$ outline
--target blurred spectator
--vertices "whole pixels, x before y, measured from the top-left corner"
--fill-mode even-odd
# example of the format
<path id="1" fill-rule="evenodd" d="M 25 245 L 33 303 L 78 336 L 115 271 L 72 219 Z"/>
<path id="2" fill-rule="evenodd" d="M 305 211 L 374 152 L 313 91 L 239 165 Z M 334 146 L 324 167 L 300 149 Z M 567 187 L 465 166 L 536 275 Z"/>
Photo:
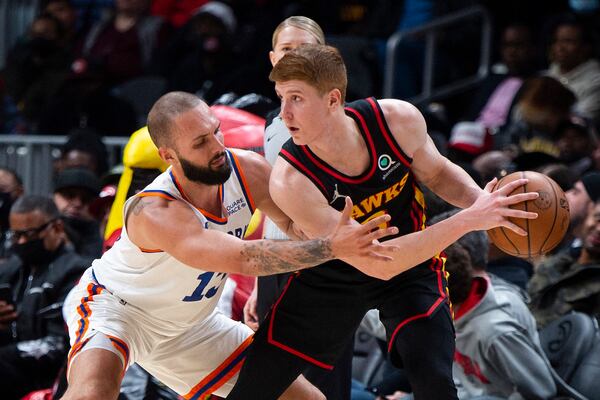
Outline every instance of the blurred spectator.
<path id="1" fill-rule="evenodd" d="M 507 310 L 511 304 L 499 300 L 489 279 L 484 275 L 476 275 L 473 270 L 469 252 L 456 243 L 447 248 L 446 270 L 450 273 L 449 282 L 450 299 L 454 306 L 455 314 L 456 341 L 455 360 L 453 367 L 454 377 L 458 380 L 459 396 L 462 400 L 480 396 L 495 396 L 502 398 L 547 399 L 556 395 L 556 389 L 550 369 L 539 343 L 539 338 L 536 330 L 531 331 L 522 326 Z"/>
<path id="2" fill-rule="evenodd" d="M 12 170 L 5 167 L 0 167 L 0 260 L 7 258 L 11 253 L 11 245 L 9 241 L 7 241 L 6 236 L 9 229 L 9 213 L 13 203 L 20 197 L 23 195 L 24 190 L 21 178 Z"/>
<path id="3" fill-rule="evenodd" d="M 592 156 L 594 151 L 599 145 L 598 137 L 595 128 L 587 121 L 583 118 L 576 116 L 571 116 L 568 120 L 564 121 L 559 127 L 557 133 L 557 145 L 560 152 L 559 157 L 561 161 L 567 163 L 575 176 L 579 176 L 593 168 L 593 161 Z"/>
<path id="4" fill-rule="evenodd" d="M 104 176 L 108 169 L 108 156 L 106 147 L 100 135 L 93 129 L 74 129 L 69 134 L 66 141 L 61 150 L 61 157 L 57 161 L 55 166 L 56 172 L 60 172 L 65 169 L 76 168 L 84 168 L 90 170 L 98 177 Z"/>
<path id="5" fill-rule="evenodd" d="M 41 134 L 48 134 L 63 135 L 75 128 L 92 128 L 106 136 L 128 136 L 136 129 L 138 124 L 136 112 L 132 105 L 110 93 L 110 88 L 100 67 L 89 65 L 86 69 L 72 71 L 69 77 L 60 88 L 57 94 L 46 106 L 41 113 L 37 131 Z"/>
<path id="6" fill-rule="evenodd" d="M 77 22 L 77 13 L 70 0 L 44 0 L 41 5 L 40 9 L 45 13 L 54 17 L 60 22 L 62 31 L 63 32 L 61 41 L 64 48 L 73 51 L 78 40 L 80 40 L 80 31 Z"/>
<path id="7" fill-rule="evenodd" d="M 495 177 L 499 179 L 513 172 L 514 172 L 514 165 L 512 162 L 512 158 L 505 152 L 494 150 L 482 154 L 473 160 L 473 168 L 478 171 L 482 178 L 483 182 L 487 183 Z"/>
<path id="8" fill-rule="evenodd" d="M 109 13 L 114 8 L 115 0 L 71 0 L 71 1 L 77 12 L 81 27 L 83 31 L 87 31 L 91 25 Z"/>
<path id="9" fill-rule="evenodd" d="M 579 253 L 583 231 L 583 223 L 587 215 L 588 209 L 592 204 L 600 199 L 600 173 L 596 172 L 591 172 L 584 175 L 574 183 L 573 188 L 565 192 L 566 197 L 568 201 L 570 210 L 570 221 L 568 233 L 565 237 L 563 247 L 569 250 L 572 256 L 577 257 Z"/>
<path id="10" fill-rule="evenodd" d="M 67 238 L 73 245 L 77 253 L 92 260 L 101 256 L 102 250 L 102 241 L 99 223 L 94 218 L 90 210 L 90 205 L 97 199 L 101 188 L 99 179 L 90 171 L 86 169 L 65 169 L 56 176 L 54 188 L 54 200 L 64 222 Z"/>
<path id="11" fill-rule="evenodd" d="M 535 170 L 549 177 L 555 181 L 564 192 L 568 191 L 572 188 L 575 181 L 575 176 L 566 164 L 562 163 L 555 163 L 551 164 L 547 164 L 539 169 Z"/>
<path id="12" fill-rule="evenodd" d="M 99 221 L 99 233 L 102 239 L 105 232 L 112 205 L 115 199 L 117 191 L 117 183 L 104 185 L 97 198 L 91 202 L 89 209 L 91 214 L 95 220 Z"/>
<path id="13" fill-rule="evenodd" d="M 513 120 L 498 134 L 504 136 L 503 143 L 511 143 L 517 146 L 520 153 L 531 153 L 536 152 L 546 154 L 555 158 L 559 156 L 559 150 L 556 144 L 557 131 L 561 123 L 569 118 L 571 109 L 576 100 L 575 95 L 557 80 L 548 76 L 538 76 L 526 81 L 519 101 L 515 108 Z"/>
<path id="14" fill-rule="evenodd" d="M 178 28 L 184 25 L 191 17 L 196 10 L 207 2 L 209 0 L 153 0 L 151 7 L 151 14 L 163 17 L 163 18 L 171 23 L 174 27 Z"/>
<path id="15" fill-rule="evenodd" d="M 562 253 L 544 260 L 536 268 L 528 289 L 532 298 L 531 309 L 540 328 L 573 310 L 596 316 L 600 316 L 600 201 L 596 192 L 596 200 L 588 206 L 586 216 L 583 222 L 581 235 L 582 247 L 580 255 L 576 258 L 567 253 Z M 600 191 L 596 186 L 595 191 Z"/>
<path id="16" fill-rule="evenodd" d="M 500 47 L 501 60 L 495 71 L 486 78 L 479 86 L 463 119 L 469 121 L 475 121 L 480 123 L 485 127 L 495 130 L 505 124 L 518 96 L 523 80 L 531 76 L 536 71 L 536 49 L 532 29 L 525 24 L 513 23 L 504 28 L 501 38 Z"/>
<path id="17" fill-rule="evenodd" d="M 60 86 L 67 77 L 71 60 L 70 54 L 63 46 L 63 31 L 62 26 L 58 20 L 49 14 L 42 14 L 33 21 L 26 38 L 15 45 L 7 57 L 5 75 L 7 92 L 25 118 L 27 122 L 34 129 L 42 109 L 56 94 Z"/>
<path id="18" fill-rule="evenodd" d="M 557 23 L 553 33 L 553 40 L 549 56 L 551 64 L 547 74 L 557 79 L 575 93 L 577 100 L 575 110 L 582 115 L 596 122 L 600 121 L 600 63 L 594 59 L 594 43 L 588 28 L 583 24 L 574 18 L 565 18 Z"/>
<path id="19" fill-rule="evenodd" d="M 61 312 L 62 302 L 87 266 L 85 260 L 76 255 L 66 243 L 62 222 L 59 213 L 51 199 L 37 196 L 24 196 L 16 201 L 10 212 L 10 238 L 15 254 L 0 265 L 0 284 L 10 288 L 10 299 L 0 301 L 0 391 L 4 400 L 18 399 L 31 390 L 50 387 L 66 358 L 68 347 L 68 338 Z"/>
<path id="20" fill-rule="evenodd" d="M 168 34 L 167 25 L 162 18 L 149 15 L 150 0 L 115 0 L 114 12 L 93 25 L 84 40 L 79 56 L 78 67 L 84 70 L 92 65 L 97 66 L 111 86 L 141 75 L 148 69 L 155 50 L 165 41 Z"/>
<path id="21" fill-rule="evenodd" d="M 256 84 L 262 77 L 252 63 L 240 62 L 235 45 L 235 35 L 237 28 L 237 20 L 231 7 L 219 1 L 211 1 L 200 7 L 188 23 L 185 30 L 186 36 L 177 38 L 179 42 L 171 45 L 176 46 L 188 47 L 189 51 L 180 55 L 182 56 L 169 75 L 169 91 L 178 90 L 194 93 L 210 104 L 222 95 L 231 92 L 241 95 L 253 92 Z"/>

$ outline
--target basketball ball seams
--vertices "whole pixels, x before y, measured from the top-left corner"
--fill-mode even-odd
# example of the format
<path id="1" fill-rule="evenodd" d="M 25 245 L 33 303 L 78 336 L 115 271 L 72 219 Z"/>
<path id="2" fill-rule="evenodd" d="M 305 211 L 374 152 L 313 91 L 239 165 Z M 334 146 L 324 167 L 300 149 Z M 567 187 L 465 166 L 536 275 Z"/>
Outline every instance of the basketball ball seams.
<path id="1" fill-rule="evenodd" d="M 513 255 L 520 255 L 518 248 L 513 242 L 507 234 L 504 227 L 499 227 L 500 230 L 502 234 L 510 245 L 515 249 L 515 252 L 513 253 L 509 253 L 511 252 L 507 251 L 509 249 L 503 249 L 504 252 L 505 250 L 508 254 Z"/>
<path id="2" fill-rule="evenodd" d="M 523 219 L 508 217 L 509 220 L 519 226 L 527 232 L 527 237 L 523 237 L 504 227 L 497 227 L 488 231 L 490 237 L 490 241 L 507 254 L 530 259 L 546 253 L 556 247 L 562 240 L 566 231 L 569 211 L 562 189 L 550 178 L 534 171 L 519 171 L 502 178 L 491 191 L 497 190 L 509 183 L 520 178 L 525 178 L 529 180 L 528 184 L 520 186 L 508 196 L 520 193 L 536 192 L 540 195 L 535 199 L 512 205 L 510 208 L 519 210 L 537 212 L 539 218 L 535 220 Z"/>
<path id="3" fill-rule="evenodd" d="M 531 251 L 531 238 L 530 221 L 529 219 L 525 219 L 526 228 L 527 236 L 527 253 L 529 258 L 533 257 L 532 256 Z M 524 211 L 528 212 L 528 201 L 524 202 L 523 201 L 524 207 Z M 527 184 L 526 184 L 522 186 L 523 192 L 524 193 L 528 192 L 527 191 Z M 521 172 L 521 178 L 526 178 L 526 176 L 525 172 Z"/>
<path id="4" fill-rule="evenodd" d="M 552 189 L 554 196 L 555 201 L 553 202 L 554 204 L 554 214 L 551 228 L 548 231 L 547 235 L 545 239 L 540 247 L 540 252 L 543 252 L 544 247 L 551 236 L 555 226 L 557 218 L 558 213 L 559 197 L 556 191 L 555 187 L 553 183 L 548 177 L 544 175 L 544 177 L 549 184 Z"/>

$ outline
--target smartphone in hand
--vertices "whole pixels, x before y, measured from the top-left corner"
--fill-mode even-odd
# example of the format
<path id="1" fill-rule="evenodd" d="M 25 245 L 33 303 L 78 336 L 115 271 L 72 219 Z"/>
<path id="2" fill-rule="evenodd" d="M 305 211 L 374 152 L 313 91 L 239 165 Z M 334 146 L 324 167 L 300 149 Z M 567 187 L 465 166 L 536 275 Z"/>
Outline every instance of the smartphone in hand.
<path id="1" fill-rule="evenodd" d="M 0 301 L 4 301 L 8 304 L 12 304 L 14 303 L 12 290 L 9 284 L 0 284 Z"/>

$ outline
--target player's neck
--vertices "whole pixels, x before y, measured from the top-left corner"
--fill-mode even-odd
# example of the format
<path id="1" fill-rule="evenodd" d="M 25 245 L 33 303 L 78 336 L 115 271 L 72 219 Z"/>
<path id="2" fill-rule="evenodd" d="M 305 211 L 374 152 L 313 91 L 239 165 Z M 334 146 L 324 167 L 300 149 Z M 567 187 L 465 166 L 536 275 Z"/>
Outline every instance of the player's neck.
<path id="1" fill-rule="evenodd" d="M 353 119 L 343 114 L 335 120 L 314 142 L 309 144 L 309 148 L 321 159 L 339 171 L 350 176 L 354 176 L 359 175 L 367 169 L 369 165 L 369 154 L 363 137 L 358 127 Z"/>
<path id="2" fill-rule="evenodd" d="M 217 216 L 222 216 L 222 203 L 219 189 L 220 185 L 208 185 L 188 180 L 186 177 L 180 177 L 180 184 L 189 202 L 194 206 L 203 210 L 205 210 Z"/>

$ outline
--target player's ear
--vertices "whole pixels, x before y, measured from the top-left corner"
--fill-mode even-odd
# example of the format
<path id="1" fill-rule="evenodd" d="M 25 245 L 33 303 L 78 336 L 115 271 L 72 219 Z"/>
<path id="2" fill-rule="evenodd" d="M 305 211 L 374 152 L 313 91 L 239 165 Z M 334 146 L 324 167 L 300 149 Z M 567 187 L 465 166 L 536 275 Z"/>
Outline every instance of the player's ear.
<path id="1" fill-rule="evenodd" d="M 170 164 L 175 160 L 174 153 L 172 149 L 165 147 L 160 146 L 158 150 L 159 155 L 163 161 L 164 161 Z"/>
<path id="2" fill-rule="evenodd" d="M 274 51 L 270 51 L 269 54 L 269 58 L 272 66 L 275 66 L 276 62 L 275 55 Z"/>
<path id="3" fill-rule="evenodd" d="M 329 93 L 329 100 L 328 105 L 331 107 L 337 107 L 337 106 L 341 105 L 341 92 L 337 89 L 332 89 Z"/>

